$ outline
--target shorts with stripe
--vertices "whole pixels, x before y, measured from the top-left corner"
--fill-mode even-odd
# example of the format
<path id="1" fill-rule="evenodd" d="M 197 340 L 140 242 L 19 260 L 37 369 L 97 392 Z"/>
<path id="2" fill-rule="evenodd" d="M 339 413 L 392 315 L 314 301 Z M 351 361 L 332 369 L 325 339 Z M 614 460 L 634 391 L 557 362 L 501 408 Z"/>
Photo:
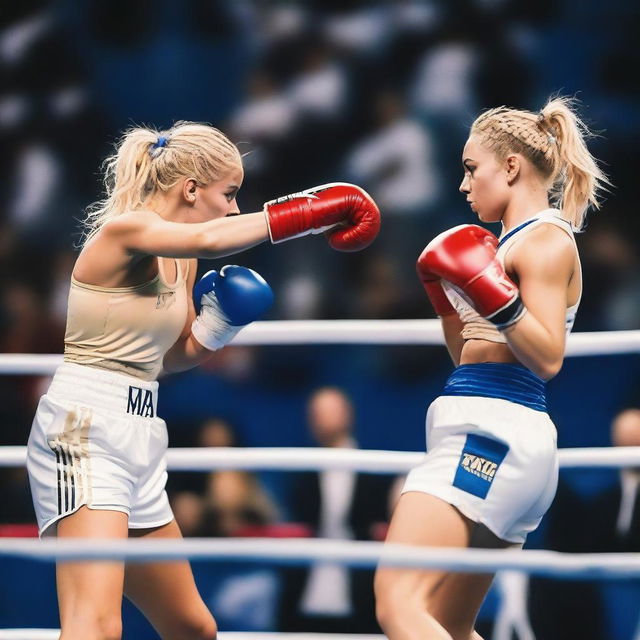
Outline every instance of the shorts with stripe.
<path id="1" fill-rule="evenodd" d="M 32 426 L 27 449 L 27 466 L 40 535 L 56 532 L 51 525 L 85 505 L 92 509 L 120 511 L 129 515 L 129 528 L 149 528 L 169 523 L 173 518 L 165 488 L 167 476 L 166 467 L 167 432 L 165 421 L 156 417 L 158 383 L 144 381 L 122 374 L 64 362 L 57 370 L 46 394 L 41 398 Z"/>
<path id="2" fill-rule="evenodd" d="M 475 522 L 482 523 L 500 539 L 515 543 L 524 543 L 528 533 L 536 529 L 552 502 L 557 487 L 558 471 L 556 430 L 546 411 L 544 382 L 524 367 L 508 364 L 484 363 L 459 366 L 451 375 L 442 393 L 429 407 L 426 421 L 427 453 L 424 463 L 410 471 L 402 492 L 416 491 L 436 496 L 454 506 L 464 515 Z"/>

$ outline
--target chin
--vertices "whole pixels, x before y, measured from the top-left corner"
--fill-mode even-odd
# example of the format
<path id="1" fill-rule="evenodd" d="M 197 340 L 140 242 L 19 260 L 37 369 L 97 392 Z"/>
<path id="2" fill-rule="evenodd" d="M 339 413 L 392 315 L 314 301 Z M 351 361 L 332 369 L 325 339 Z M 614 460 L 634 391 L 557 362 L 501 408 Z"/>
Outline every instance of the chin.
<path id="1" fill-rule="evenodd" d="M 502 220 L 503 214 L 495 212 L 487 213 L 483 213 L 478 211 L 477 214 L 480 221 L 491 224 L 497 223 Z"/>

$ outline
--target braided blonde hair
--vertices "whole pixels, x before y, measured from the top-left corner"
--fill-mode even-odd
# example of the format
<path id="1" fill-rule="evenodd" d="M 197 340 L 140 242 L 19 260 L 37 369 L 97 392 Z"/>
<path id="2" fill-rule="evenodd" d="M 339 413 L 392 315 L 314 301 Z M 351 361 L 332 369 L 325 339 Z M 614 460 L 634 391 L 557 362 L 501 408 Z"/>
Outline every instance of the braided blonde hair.
<path id="1" fill-rule="evenodd" d="M 601 203 L 599 193 L 610 183 L 587 148 L 585 140 L 594 135 L 576 114 L 574 99 L 563 97 L 556 97 L 549 100 L 539 113 L 508 108 L 503 106 L 485 111 L 476 119 L 471 128 L 471 134 L 477 134 L 484 145 L 495 152 L 500 159 L 505 159 L 509 153 L 518 153 L 526 157 L 549 183 L 550 202 L 561 210 L 577 231 L 583 227 L 587 210 L 590 205 L 599 210 Z"/>
<path id="2" fill-rule="evenodd" d="M 220 131 L 210 125 L 179 120 L 168 130 L 162 132 L 151 128 L 135 127 L 125 131 L 117 145 L 115 154 L 108 157 L 103 163 L 106 198 L 87 207 L 82 244 L 86 244 L 108 221 L 125 212 L 143 209 L 155 194 L 168 191 L 182 178 L 193 178 L 199 186 L 222 178 L 227 173 L 242 164 L 241 156 L 236 146 Z"/>

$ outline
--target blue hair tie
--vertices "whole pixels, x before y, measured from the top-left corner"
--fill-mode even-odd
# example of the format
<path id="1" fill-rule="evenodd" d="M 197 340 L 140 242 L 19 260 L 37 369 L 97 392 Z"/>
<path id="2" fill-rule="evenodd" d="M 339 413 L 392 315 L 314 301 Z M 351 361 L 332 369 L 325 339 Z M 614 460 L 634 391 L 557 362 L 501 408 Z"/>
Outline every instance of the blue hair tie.
<path id="1" fill-rule="evenodd" d="M 159 136 L 157 141 L 154 144 L 152 148 L 155 149 L 166 147 L 168 140 L 167 138 L 163 136 Z"/>
<path id="2" fill-rule="evenodd" d="M 150 153 L 152 157 L 156 157 L 160 152 L 160 150 L 164 148 L 168 143 L 168 138 L 164 136 L 159 136 L 156 142 L 152 145 L 150 149 Z"/>

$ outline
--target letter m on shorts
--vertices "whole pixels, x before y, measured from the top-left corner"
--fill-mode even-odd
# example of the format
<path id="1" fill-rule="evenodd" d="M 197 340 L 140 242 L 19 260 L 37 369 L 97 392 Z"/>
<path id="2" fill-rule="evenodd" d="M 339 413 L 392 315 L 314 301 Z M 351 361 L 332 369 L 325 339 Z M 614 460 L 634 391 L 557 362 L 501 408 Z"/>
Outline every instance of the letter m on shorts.
<path id="1" fill-rule="evenodd" d="M 509 449 L 505 443 L 483 436 L 475 434 L 468 434 L 463 448 L 452 485 L 480 498 L 485 499 L 496 474 Z"/>
<path id="2" fill-rule="evenodd" d="M 151 390 L 141 388 L 133 386 L 129 386 L 127 408 L 127 413 L 134 415 L 145 417 L 154 417 L 153 400 L 153 395 Z"/>

